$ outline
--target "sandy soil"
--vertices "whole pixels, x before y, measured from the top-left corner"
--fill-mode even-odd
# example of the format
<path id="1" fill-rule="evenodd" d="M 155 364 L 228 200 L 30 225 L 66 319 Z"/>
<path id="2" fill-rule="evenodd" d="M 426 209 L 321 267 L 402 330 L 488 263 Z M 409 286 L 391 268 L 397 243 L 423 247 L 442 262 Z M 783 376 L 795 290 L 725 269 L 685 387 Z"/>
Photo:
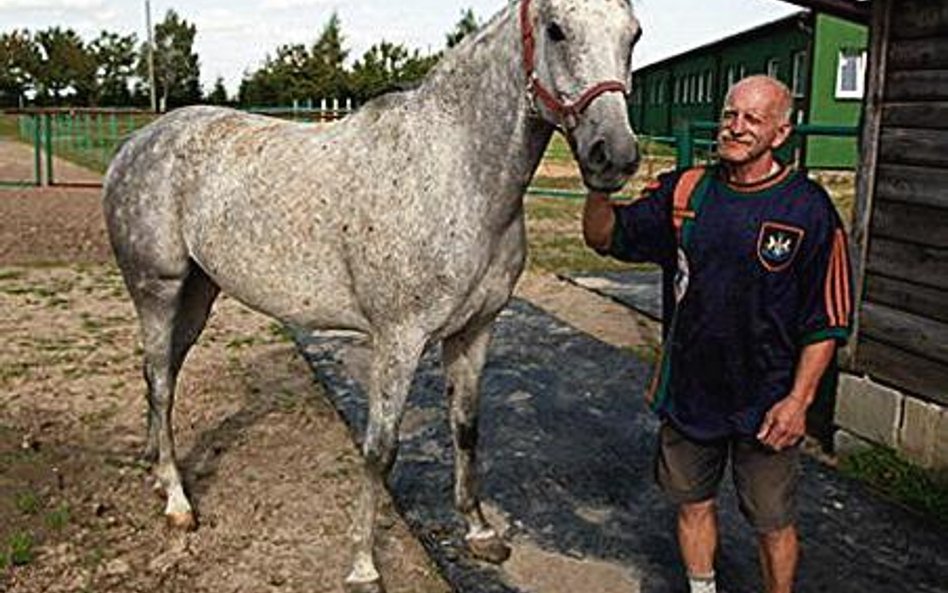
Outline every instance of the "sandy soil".
<path id="1" fill-rule="evenodd" d="M 350 503 L 358 485 L 359 457 L 349 435 L 278 324 L 225 297 L 219 299 L 209 326 L 189 357 L 181 378 L 175 414 L 178 455 L 201 520 L 201 529 L 190 534 L 168 532 L 161 518 L 162 502 L 152 495 L 150 473 L 137 457 L 144 442 L 144 404 L 135 316 L 107 247 L 97 190 L 56 189 L 0 190 L 0 478 L 0 565 L 23 562 L 0 570 L 0 591 L 27 593 L 70 591 L 253 591 L 340 591 L 349 556 Z M 525 276 L 517 293 L 582 329 L 619 346 L 635 348 L 654 339 L 654 328 L 618 305 L 548 276 Z M 577 569 L 601 591 L 630 590 L 620 568 L 556 556 L 519 540 L 504 573 L 510 582 L 535 591 L 566 592 Z M 388 509 L 378 541 L 379 563 L 389 590 L 416 593 L 449 591 L 422 549 L 397 516 Z M 0 167 L 22 161 L 24 147 L 0 142 Z"/>

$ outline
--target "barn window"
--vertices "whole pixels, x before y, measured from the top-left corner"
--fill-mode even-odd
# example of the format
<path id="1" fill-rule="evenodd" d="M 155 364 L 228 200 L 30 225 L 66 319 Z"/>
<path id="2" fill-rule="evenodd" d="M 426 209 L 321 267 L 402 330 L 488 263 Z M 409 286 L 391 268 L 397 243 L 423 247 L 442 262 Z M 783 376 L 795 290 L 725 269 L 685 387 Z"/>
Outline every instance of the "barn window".
<path id="1" fill-rule="evenodd" d="M 704 101 L 704 95 L 705 91 L 704 86 L 705 80 L 703 74 L 699 74 L 697 77 L 697 102 L 700 103 Z"/>
<path id="2" fill-rule="evenodd" d="M 803 97 L 806 92 L 806 51 L 799 51 L 793 54 L 792 65 L 792 81 L 791 88 L 792 92 L 795 97 Z"/>
<path id="3" fill-rule="evenodd" d="M 767 61 L 766 71 L 767 75 L 773 78 L 778 78 L 779 74 L 779 63 L 780 65 L 779 59 L 773 58 Z"/>
<path id="4" fill-rule="evenodd" d="M 737 81 L 737 71 L 735 66 L 732 65 L 727 68 L 727 86 L 729 90 Z"/>
<path id="5" fill-rule="evenodd" d="M 706 94 L 705 98 L 707 103 L 711 103 L 713 100 L 713 71 L 707 71 L 706 76 L 706 84 L 705 91 L 706 89 Z"/>
<path id="6" fill-rule="evenodd" d="M 864 94 L 864 85 L 866 62 L 866 51 L 859 49 L 844 49 L 839 52 L 836 85 L 836 98 L 845 99 L 861 99 Z"/>

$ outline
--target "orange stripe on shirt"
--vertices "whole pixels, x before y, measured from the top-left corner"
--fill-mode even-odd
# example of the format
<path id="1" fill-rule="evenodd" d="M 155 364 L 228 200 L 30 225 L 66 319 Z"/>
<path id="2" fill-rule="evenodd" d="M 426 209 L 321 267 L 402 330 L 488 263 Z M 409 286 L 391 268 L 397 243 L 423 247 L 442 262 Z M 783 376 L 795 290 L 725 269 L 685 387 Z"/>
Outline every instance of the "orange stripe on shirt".
<path id="1" fill-rule="evenodd" d="M 841 247 L 842 277 L 843 282 L 844 302 L 843 301 L 844 315 L 843 324 L 848 325 L 850 315 L 852 311 L 852 297 L 850 283 L 850 275 L 847 243 L 844 231 L 840 229 L 837 232 Z"/>
<path id="2" fill-rule="evenodd" d="M 830 326 L 837 326 L 835 311 L 833 305 L 833 282 L 834 270 L 835 248 L 835 240 L 828 263 L 824 289 L 824 303 L 826 312 Z"/>
<path id="3" fill-rule="evenodd" d="M 837 325 L 841 326 L 845 324 L 846 315 L 844 305 L 845 298 L 843 291 L 843 282 L 842 277 L 844 273 L 842 258 L 842 249 L 838 234 L 834 241 L 834 251 L 833 255 L 834 265 L 834 302 L 837 318 Z"/>

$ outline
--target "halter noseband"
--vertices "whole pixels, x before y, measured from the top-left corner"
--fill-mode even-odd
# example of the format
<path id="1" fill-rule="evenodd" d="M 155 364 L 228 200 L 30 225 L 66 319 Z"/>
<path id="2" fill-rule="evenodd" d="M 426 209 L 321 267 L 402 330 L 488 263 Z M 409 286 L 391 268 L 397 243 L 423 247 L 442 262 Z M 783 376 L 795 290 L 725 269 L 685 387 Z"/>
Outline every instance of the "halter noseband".
<path id="1" fill-rule="evenodd" d="M 607 92 L 618 92 L 627 93 L 626 85 L 622 82 L 615 80 L 599 82 L 588 88 L 574 101 L 563 101 L 543 85 L 534 69 L 535 48 L 536 44 L 533 24 L 529 16 L 530 0 L 521 0 L 520 19 L 523 47 L 523 65 L 527 80 L 527 90 L 531 97 L 539 100 L 555 115 L 559 118 L 566 131 L 575 127 L 579 116 L 598 96 Z"/>

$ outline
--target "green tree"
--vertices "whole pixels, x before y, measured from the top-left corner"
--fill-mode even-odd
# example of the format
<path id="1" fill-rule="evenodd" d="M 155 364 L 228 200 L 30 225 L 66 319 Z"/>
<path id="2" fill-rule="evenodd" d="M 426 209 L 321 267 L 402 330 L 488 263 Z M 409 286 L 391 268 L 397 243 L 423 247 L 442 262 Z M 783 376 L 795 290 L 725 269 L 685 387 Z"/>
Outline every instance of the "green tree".
<path id="1" fill-rule="evenodd" d="M 91 53 L 95 56 L 97 84 L 95 103 L 99 105 L 121 106 L 130 104 L 132 100 L 130 85 L 135 69 L 137 39 L 134 34 L 123 36 L 116 33 L 102 31 L 97 39 L 90 44 Z"/>
<path id="2" fill-rule="evenodd" d="M 374 45 L 358 60 L 354 63 L 350 77 L 352 93 L 357 102 L 361 103 L 384 93 L 413 86 L 424 77 L 437 60 L 438 56 L 422 57 L 417 49 L 410 53 L 403 45 L 397 45 L 383 40 L 381 43 Z"/>
<path id="3" fill-rule="evenodd" d="M 223 77 L 218 76 L 215 81 L 212 92 L 207 97 L 206 102 L 213 105 L 227 105 L 229 101 L 228 95 L 224 83 Z"/>
<path id="4" fill-rule="evenodd" d="M 453 47 L 459 43 L 469 34 L 477 30 L 480 26 L 472 9 L 461 10 L 461 18 L 455 25 L 453 30 L 446 34 L 446 44 L 448 48 Z"/>
<path id="5" fill-rule="evenodd" d="M 312 97 L 321 97 L 340 98 L 349 93 L 347 73 L 345 69 L 344 62 L 348 55 L 348 50 L 343 48 L 344 39 L 341 30 L 341 24 L 337 14 L 333 13 L 311 50 L 310 57 L 306 72 L 314 87 Z"/>
<path id="6" fill-rule="evenodd" d="M 155 84 L 160 110 L 200 102 L 201 96 L 199 59 L 193 48 L 196 31 L 196 26 L 183 19 L 173 10 L 168 10 L 163 21 L 155 25 L 154 38 L 155 51 L 154 56 Z M 136 73 L 145 81 L 149 80 L 148 69 L 148 48 L 146 43 L 141 47 Z"/>
<path id="7" fill-rule="evenodd" d="M 40 59 L 39 49 L 29 31 L 24 29 L 0 34 L 0 107 L 17 107 L 25 104 L 25 96 L 27 91 L 33 88 Z"/>
<path id="8" fill-rule="evenodd" d="M 64 30 L 57 26 L 36 33 L 35 39 L 40 49 L 41 57 L 36 72 L 37 101 L 43 103 L 48 102 L 57 105 L 67 102 L 78 105 L 88 105 L 96 90 L 96 67 L 95 58 L 75 31 L 71 29 Z"/>
<path id="9" fill-rule="evenodd" d="M 327 22 L 318 38 L 310 48 L 300 44 L 284 45 L 277 48 L 275 56 L 267 56 L 262 67 L 252 73 L 245 73 L 238 93 L 239 103 L 246 106 L 285 105 L 295 102 L 351 96 L 349 76 L 344 64 L 348 52 L 343 45 L 344 41 L 338 16 L 334 13 Z"/>

